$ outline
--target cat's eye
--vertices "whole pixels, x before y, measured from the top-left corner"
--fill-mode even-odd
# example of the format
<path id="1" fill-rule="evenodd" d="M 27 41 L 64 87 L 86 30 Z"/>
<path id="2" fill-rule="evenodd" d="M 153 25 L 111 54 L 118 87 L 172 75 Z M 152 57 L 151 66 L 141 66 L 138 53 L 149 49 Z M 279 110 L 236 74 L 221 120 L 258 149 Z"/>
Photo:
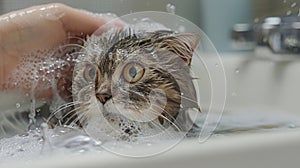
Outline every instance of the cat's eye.
<path id="1" fill-rule="evenodd" d="M 88 64 L 84 70 L 83 75 L 86 81 L 95 81 L 96 77 L 97 77 L 98 69 L 95 65 L 89 64 Z"/>
<path id="2" fill-rule="evenodd" d="M 139 81 L 143 76 L 145 72 L 145 70 L 143 66 L 137 63 L 130 63 L 128 64 L 127 64 L 123 70 L 123 75 L 125 80 L 130 83 L 134 83 Z"/>

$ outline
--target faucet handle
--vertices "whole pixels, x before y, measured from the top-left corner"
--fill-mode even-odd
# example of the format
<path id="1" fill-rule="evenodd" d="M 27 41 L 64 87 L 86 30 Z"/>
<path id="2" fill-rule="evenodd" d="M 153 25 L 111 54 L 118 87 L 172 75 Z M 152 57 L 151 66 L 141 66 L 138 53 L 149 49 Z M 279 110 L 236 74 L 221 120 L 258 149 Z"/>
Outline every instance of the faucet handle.
<path id="1" fill-rule="evenodd" d="M 256 24 L 254 24 L 254 29 L 255 37 L 257 45 L 262 46 L 268 46 L 269 44 L 269 38 L 272 33 L 275 30 L 279 28 L 281 22 L 281 18 L 279 17 L 268 17 L 263 20 L 263 21 Z"/>
<path id="2" fill-rule="evenodd" d="M 300 17 L 289 17 L 291 18 L 286 18 L 286 21 L 284 21 L 281 27 L 281 32 L 283 44 L 285 50 L 290 53 L 300 53 Z"/>
<path id="3" fill-rule="evenodd" d="M 232 30 L 231 35 L 232 44 L 232 48 L 236 50 L 253 50 L 255 46 L 255 43 L 253 29 L 252 25 L 245 23 L 238 23 L 240 24 L 235 24 Z"/>
<path id="4" fill-rule="evenodd" d="M 257 45 L 270 47 L 273 52 L 276 53 L 299 53 L 300 51 L 300 17 L 294 16 L 290 16 L 288 17 L 269 17 L 265 18 L 263 22 L 255 25 L 254 27 L 256 38 Z"/>

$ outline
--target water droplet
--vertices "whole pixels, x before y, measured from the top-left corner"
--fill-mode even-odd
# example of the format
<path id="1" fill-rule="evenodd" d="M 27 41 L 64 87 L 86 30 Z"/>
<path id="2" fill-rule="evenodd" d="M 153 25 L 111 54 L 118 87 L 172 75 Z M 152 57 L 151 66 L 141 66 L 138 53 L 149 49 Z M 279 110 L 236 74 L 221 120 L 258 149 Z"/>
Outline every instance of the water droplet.
<path id="1" fill-rule="evenodd" d="M 288 10 L 286 14 L 288 16 L 292 14 L 292 11 L 290 10 Z"/>
<path id="2" fill-rule="evenodd" d="M 108 16 L 113 16 L 113 14 L 109 12 L 105 14 Z"/>
<path id="3" fill-rule="evenodd" d="M 240 73 L 238 72 L 240 72 L 238 68 L 236 70 L 235 68 L 235 73 L 238 74 Z"/>
<path id="4" fill-rule="evenodd" d="M 178 29 L 180 33 L 185 32 L 185 27 L 181 25 L 180 25 Z"/>
<path id="5" fill-rule="evenodd" d="M 295 2 L 291 4 L 291 6 L 292 8 L 297 6 L 297 3 Z"/>
<path id="6" fill-rule="evenodd" d="M 155 52 L 151 52 L 151 56 L 154 58 L 157 58 L 157 54 Z"/>
<path id="7" fill-rule="evenodd" d="M 20 103 L 16 103 L 16 108 L 20 108 L 21 107 Z"/>
<path id="8" fill-rule="evenodd" d="M 216 67 L 218 68 L 219 66 L 220 65 L 216 63 L 215 66 Z"/>
<path id="9" fill-rule="evenodd" d="M 29 135 L 29 133 L 24 133 L 19 135 L 21 137 L 28 137 Z"/>
<path id="10" fill-rule="evenodd" d="M 146 17 L 147 18 L 143 18 L 142 17 L 141 22 L 149 22 L 150 20 L 150 19 Z"/>
<path id="11" fill-rule="evenodd" d="M 169 4 L 166 5 L 166 9 L 168 13 L 175 14 L 176 7 L 174 5 L 169 3 Z"/>
<path id="12" fill-rule="evenodd" d="M 79 153 L 83 153 L 87 152 L 87 149 L 81 149 L 77 151 Z"/>
<path id="13" fill-rule="evenodd" d="M 292 123 L 293 124 L 289 124 L 288 127 L 291 128 L 296 128 L 296 125 Z"/>
<path id="14" fill-rule="evenodd" d="M 102 144 L 102 142 L 100 141 L 96 141 L 95 139 L 94 144 L 94 146 L 101 146 Z"/>

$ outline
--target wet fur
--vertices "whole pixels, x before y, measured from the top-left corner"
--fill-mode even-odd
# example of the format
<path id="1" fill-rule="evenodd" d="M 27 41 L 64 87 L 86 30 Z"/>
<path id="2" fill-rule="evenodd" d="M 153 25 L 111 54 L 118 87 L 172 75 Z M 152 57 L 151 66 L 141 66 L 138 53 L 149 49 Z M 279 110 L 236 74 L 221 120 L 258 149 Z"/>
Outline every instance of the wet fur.
<path id="1" fill-rule="evenodd" d="M 81 52 L 83 54 L 78 58 L 81 65 L 75 66 L 72 85 L 73 97 L 75 102 L 81 102 L 81 104 L 74 106 L 76 110 L 81 122 L 88 122 L 89 114 L 89 110 L 88 106 L 92 104 L 91 99 L 85 99 L 84 96 L 89 95 L 95 98 L 97 90 L 103 90 L 112 95 L 112 99 L 118 103 L 124 103 L 128 109 L 141 113 L 150 106 L 150 97 L 151 91 L 158 89 L 163 91 L 167 99 L 162 112 L 157 119 L 161 125 L 170 124 L 176 124 L 181 130 L 190 129 L 191 124 L 187 116 L 187 109 L 192 108 L 199 109 L 197 97 L 192 78 L 190 74 L 190 65 L 192 58 L 193 52 L 199 41 L 199 36 L 192 34 L 177 34 L 171 31 L 163 31 L 137 33 L 128 28 L 124 30 L 112 30 L 101 36 L 92 36 L 88 38 Z M 146 67 L 144 76 L 138 82 L 131 84 L 125 84 L 124 80 L 121 75 L 123 66 L 130 62 L 136 62 Z M 96 66 L 99 70 L 95 81 L 87 81 L 83 76 L 84 71 L 87 66 Z M 158 98 L 155 100 L 158 105 L 164 102 L 159 98 L 161 93 L 157 92 Z M 118 91 L 119 95 L 115 97 L 113 91 Z M 92 85 L 94 89 L 84 89 Z M 115 77 L 119 78 L 116 84 Z M 128 86 L 126 89 L 122 84 Z M 180 121 L 176 118 L 180 116 Z"/>

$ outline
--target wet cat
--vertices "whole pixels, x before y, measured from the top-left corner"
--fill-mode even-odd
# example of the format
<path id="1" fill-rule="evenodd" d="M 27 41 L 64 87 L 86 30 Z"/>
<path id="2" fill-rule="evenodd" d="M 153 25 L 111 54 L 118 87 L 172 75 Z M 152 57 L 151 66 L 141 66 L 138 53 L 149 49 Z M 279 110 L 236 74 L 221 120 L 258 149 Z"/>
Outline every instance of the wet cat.
<path id="1" fill-rule="evenodd" d="M 109 127 L 110 129 L 101 128 L 103 132 L 118 132 L 124 136 L 137 136 L 152 128 L 156 129 L 161 131 L 168 128 L 173 128 L 178 131 L 187 131 L 192 128 L 193 122 L 188 115 L 188 110 L 193 109 L 200 110 L 196 93 L 190 71 L 190 66 L 194 50 L 197 46 L 200 40 L 199 35 L 186 33 L 179 34 L 172 31 L 164 30 L 160 30 L 152 32 L 136 32 L 127 27 L 122 30 L 111 30 L 99 36 L 94 35 L 88 38 L 78 59 L 79 63 L 75 66 L 72 84 L 73 100 L 75 105 L 76 119 L 71 121 L 74 123 L 78 122 L 84 126 L 91 124 L 92 120 L 98 123 L 98 127 Z M 100 119 L 95 119 L 97 115 Z"/>
<path id="2" fill-rule="evenodd" d="M 111 29 L 99 35 L 92 35 L 83 41 L 83 46 L 77 45 L 69 45 L 68 49 L 61 47 L 53 52 L 46 51 L 40 54 L 41 58 L 41 65 L 35 64 L 31 66 L 29 57 L 25 57 L 24 65 L 31 67 L 30 72 L 34 74 L 40 74 L 40 72 L 47 72 L 61 65 L 62 61 L 68 68 L 62 68 L 62 72 L 66 70 L 73 72 L 73 77 L 72 82 L 68 82 L 72 75 L 66 76 L 62 83 L 60 79 L 61 73 L 45 73 L 45 76 L 40 76 L 36 81 L 44 83 L 46 80 L 45 86 L 54 89 L 58 88 L 65 91 L 58 94 L 68 103 L 64 103 L 61 107 L 62 99 L 54 99 L 50 104 L 52 112 L 47 120 L 50 125 L 57 124 L 61 125 L 78 126 L 86 129 L 91 128 L 99 130 L 105 135 L 110 135 L 124 138 L 133 136 L 150 135 L 171 128 L 178 131 L 189 131 L 194 125 L 188 114 L 189 109 L 200 111 L 196 92 L 190 72 L 190 66 L 192 59 L 193 53 L 199 42 L 200 38 L 198 34 L 178 33 L 169 30 L 143 31 L 136 31 L 130 28 L 125 28 L 121 30 L 117 29 Z M 71 58 L 76 67 L 63 60 Z M 57 100 L 59 108 L 53 110 L 55 102 Z M 42 110 L 44 114 L 48 112 L 47 107 Z M 58 63 L 58 66 L 52 67 L 53 63 Z M 49 62 L 49 66 L 44 65 Z M 43 70 L 38 68 L 43 66 Z M 56 118 L 59 120 L 52 120 Z"/>

